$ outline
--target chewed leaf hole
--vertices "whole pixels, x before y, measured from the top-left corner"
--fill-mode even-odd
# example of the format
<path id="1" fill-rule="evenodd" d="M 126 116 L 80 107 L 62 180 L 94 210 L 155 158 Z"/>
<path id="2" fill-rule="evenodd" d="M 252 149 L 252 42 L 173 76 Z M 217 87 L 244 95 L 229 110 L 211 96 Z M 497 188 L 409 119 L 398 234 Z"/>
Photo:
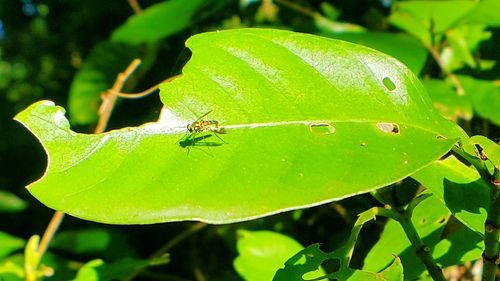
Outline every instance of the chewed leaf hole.
<path id="1" fill-rule="evenodd" d="M 436 139 L 441 140 L 446 140 L 446 137 L 445 137 L 441 135 L 436 135 Z"/>
<path id="2" fill-rule="evenodd" d="M 310 124 L 309 127 L 310 131 L 316 134 L 323 135 L 331 134 L 335 133 L 336 129 L 335 127 L 328 123 L 313 123 L 315 124 Z"/>
<path id="3" fill-rule="evenodd" d="M 387 133 L 399 134 L 400 133 L 400 129 L 398 124 L 390 123 L 377 123 L 377 128 L 381 130 L 382 132 Z"/>
<path id="4" fill-rule="evenodd" d="M 396 86 L 392 80 L 388 77 L 384 77 L 382 81 L 385 87 L 390 91 L 392 91 L 396 89 Z"/>

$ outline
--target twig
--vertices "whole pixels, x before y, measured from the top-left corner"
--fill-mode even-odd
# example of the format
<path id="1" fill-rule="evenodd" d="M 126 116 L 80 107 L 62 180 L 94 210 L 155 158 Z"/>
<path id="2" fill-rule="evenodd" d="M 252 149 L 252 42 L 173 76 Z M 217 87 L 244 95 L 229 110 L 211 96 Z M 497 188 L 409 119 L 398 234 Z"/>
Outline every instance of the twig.
<path id="1" fill-rule="evenodd" d="M 114 92 L 113 94 L 119 97 L 129 99 L 135 99 L 144 97 L 156 91 L 161 83 L 164 83 L 172 81 L 181 76 L 182 75 L 175 75 L 163 81 L 158 84 L 153 86 L 146 90 L 138 93 L 130 93 Z"/>
<path id="2" fill-rule="evenodd" d="M 438 50 L 433 46 L 424 42 L 421 43 L 427 48 L 427 49 L 430 53 L 440 68 L 444 75 L 446 75 L 454 85 L 456 90 L 457 94 L 461 96 L 464 95 L 465 92 L 461 83 L 455 74 L 452 73 L 447 70 L 442 59 L 440 54 Z"/>
<path id="3" fill-rule="evenodd" d="M 207 226 L 207 224 L 201 222 L 197 222 L 197 223 L 192 224 L 189 228 L 180 233 L 176 236 L 170 240 L 159 249 L 150 256 L 150 259 L 156 258 L 161 256 L 165 254 L 165 253 L 185 239 L 195 233 Z M 140 269 L 133 272 L 126 278 L 124 280 L 128 281 L 132 280 L 144 270 L 145 269 Z"/>
<path id="4" fill-rule="evenodd" d="M 129 4 L 134 12 L 136 14 L 138 14 L 142 13 L 142 9 L 138 3 L 137 0 L 128 0 Z"/>
<path id="5" fill-rule="evenodd" d="M 141 62 L 139 59 L 134 59 L 126 69 L 125 71 L 119 74 L 116 79 L 114 84 L 111 89 L 101 94 L 103 101 L 99 109 L 99 120 L 95 132 L 96 134 L 101 133 L 105 130 L 115 103 L 117 97 L 115 93 L 120 92 L 123 87 L 125 83 L 133 72 L 137 69 Z"/>

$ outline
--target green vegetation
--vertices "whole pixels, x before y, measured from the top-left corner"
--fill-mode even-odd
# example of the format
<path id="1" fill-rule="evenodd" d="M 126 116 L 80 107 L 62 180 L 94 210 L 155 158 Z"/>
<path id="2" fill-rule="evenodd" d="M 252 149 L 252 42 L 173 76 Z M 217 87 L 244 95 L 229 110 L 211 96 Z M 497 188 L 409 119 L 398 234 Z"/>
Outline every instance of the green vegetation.
<path id="1" fill-rule="evenodd" d="M 473 264 L 481 269 L 477 275 L 488 281 L 498 278 L 500 223 L 500 64 L 500 13 L 499 0 L 392 1 L 291 1 L 287 0 L 235 1 L 226 0 L 106 1 L 6 1 L 0 8 L 0 163 L 0 280 L 287 280 L 447 280 L 455 268 Z"/>

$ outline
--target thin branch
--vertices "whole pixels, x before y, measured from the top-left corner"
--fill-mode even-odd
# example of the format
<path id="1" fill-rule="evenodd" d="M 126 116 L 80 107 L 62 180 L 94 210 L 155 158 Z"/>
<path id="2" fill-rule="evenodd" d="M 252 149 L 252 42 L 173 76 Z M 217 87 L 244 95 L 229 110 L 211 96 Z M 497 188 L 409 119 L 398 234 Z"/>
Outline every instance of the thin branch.
<path id="1" fill-rule="evenodd" d="M 99 110 L 99 120 L 95 132 L 96 134 L 104 132 L 112 112 L 117 97 L 114 93 L 120 92 L 123 87 L 125 83 L 133 72 L 138 68 L 141 62 L 139 59 L 134 59 L 126 69 L 125 71 L 119 74 L 116 79 L 114 84 L 111 89 L 101 94 L 101 97 L 103 101 Z"/>
<path id="2" fill-rule="evenodd" d="M 50 242 L 57 231 L 64 217 L 64 213 L 60 211 L 56 211 L 50 221 L 44 233 L 38 248 L 38 253 L 40 257 L 40 260 L 45 253 L 47 249 Z"/>
<path id="3" fill-rule="evenodd" d="M 447 76 L 454 85 L 456 90 L 457 94 L 461 96 L 464 95 L 465 92 L 461 83 L 455 74 L 452 73 L 447 70 L 439 52 L 435 47 L 424 42 L 421 43 L 427 48 L 427 49 L 430 53 L 440 68 L 443 73 Z"/>
<path id="4" fill-rule="evenodd" d="M 150 256 L 150 259 L 161 257 L 163 255 L 173 247 L 181 242 L 188 237 L 202 229 L 208 225 L 202 222 L 198 222 L 193 224 L 187 229 L 180 233 L 176 236 L 170 240 L 159 249 Z M 134 279 L 137 275 L 141 274 L 144 269 L 140 269 L 133 272 L 126 278 L 123 280 L 129 281 Z"/>
<path id="5" fill-rule="evenodd" d="M 138 1 L 136 0 L 128 0 L 129 4 L 134 12 L 135 14 L 139 14 L 142 13 L 142 9 L 138 3 Z"/>
<path id="6" fill-rule="evenodd" d="M 134 99 L 141 98 L 153 93 L 158 89 L 160 84 L 172 81 L 181 76 L 182 75 L 176 75 L 174 76 L 173 76 L 146 90 L 138 93 L 130 93 L 114 92 L 113 94 L 119 97 L 129 99 Z"/>

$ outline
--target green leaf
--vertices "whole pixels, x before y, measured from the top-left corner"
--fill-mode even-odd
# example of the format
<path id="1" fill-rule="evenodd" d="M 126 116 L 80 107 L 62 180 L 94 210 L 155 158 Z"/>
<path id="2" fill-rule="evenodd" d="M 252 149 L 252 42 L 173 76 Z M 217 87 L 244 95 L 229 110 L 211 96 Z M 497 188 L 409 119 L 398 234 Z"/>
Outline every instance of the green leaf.
<path id="1" fill-rule="evenodd" d="M 389 19 L 390 23 L 422 40 L 427 44 L 431 44 L 431 29 L 437 37 L 434 41 L 438 42 L 440 36 L 451 27 L 460 19 L 475 8 L 477 2 L 466 0 L 456 0 L 452 1 L 413 1 L 397 2 L 394 6 L 394 10 Z"/>
<path id="2" fill-rule="evenodd" d="M 376 244 L 370 251 L 364 261 L 364 265 L 363 270 L 375 272 L 379 271 L 387 267 L 392 262 L 392 255 L 396 255 L 401 259 L 404 269 L 405 280 L 411 279 L 417 277 L 425 270 L 424 266 L 418 257 L 417 257 L 400 224 L 393 220 L 389 220 L 385 226 L 380 238 Z M 432 249 L 440 240 L 444 226 L 450 214 L 446 207 L 436 197 L 432 196 L 423 201 L 413 210 L 412 221 L 419 235 L 422 239 L 424 243 Z"/>
<path id="3" fill-rule="evenodd" d="M 489 39 L 491 36 L 491 32 L 483 30 L 487 27 L 483 25 L 462 25 L 458 27 L 448 30 L 446 33 L 447 40 L 450 46 L 444 48 L 441 56 L 444 67 L 450 72 L 462 68 L 465 64 L 472 68 L 476 68 L 477 66 L 476 59 L 474 58 L 475 54 L 474 54 L 480 42 Z"/>
<path id="4" fill-rule="evenodd" d="M 468 261 L 480 259 L 484 249 L 484 244 L 482 236 L 466 227 L 461 227 L 435 245 L 433 255 L 437 263 L 444 267 L 454 265 L 462 264 Z"/>
<path id="5" fill-rule="evenodd" d="M 331 33 L 320 33 L 323 36 L 339 39 L 366 46 L 377 50 L 383 52 L 396 58 L 402 62 L 416 74 L 418 75 L 423 68 L 427 55 L 427 51 L 417 39 L 406 34 L 400 33 L 367 32 L 365 33 L 341 33 L 337 34 Z"/>
<path id="6" fill-rule="evenodd" d="M 257 280 L 267 281 L 272 279 L 278 269 L 280 269 L 291 256 L 303 249 L 303 246 L 295 240 L 285 235 L 270 231 L 253 231 L 239 230 L 238 237 L 237 248 L 239 255 L 234 261 L 234 267 L 238 274 L 246 280 L 253 281 L 259 281 Z M 307 275 L 312 278 L 323 276 L 325 273 L 321 270 L 313 275 Z"/>
<path id="7" fill-rule="evenodd" d="M 190 25 L 192 16 L 207 2 L 203 0 L 169 0 L 153 5 L 144 10 L 142 13 L 131 16 L 124 24 L 116 29 L 112 35 L 112 41 L 126 43 L 134 45 L 145 43 L 151 43 L 176 33 L 184 29 Z"/>
<path id="8" fill-rule="evenodd" d="M 51 242 L 51 248 L 60 250 L 80 255 L 98 253 L 105 258 L 113 260 L 120 257 L 132 255 L 131 248 L 126 242 L 126 236 L 121 233 L 97 228 L 90 228 L 88 229 L 83 229 L 59 232 Z"/>
<path id="9" fill-rule="evenodd" d="M 496 125 L 500 125 L 500 110 L 498 110 L 500 107 L 500 87 L 496 86 L 493 81 L 473 79 L 472 77 L 460 75 L 458 77 L 465 91 L 466 96 L 470 99 L 476 113 L 483 118 L 488 119 Z"/>
<path id="10" fill-rule="evenodd" d="M 158 122 L 96 135 L 78 134 L 70 130 L 62 109 L 47 101 L 34 104 L 15 117 L 39 138 L 47 152 L 49 165 L 44 177 L 29 186 L 29 191 L 39 200 L 50 207 L 84 219 L 110 223 L 152 223 L 183 220 L 199 220 L 212 223 L 227 223 L 241 221 L 298 208 L 310 207 L 362 193 L 396 182 L 422 168 L 448 152 L 457 139 L 466 136 L 457 125 L 444 119 L 435 111 L 423 87 L 413 73 L 396 60 L 371 49 L 345 42 L 309 35 L 277 30 L 245 29 L 199 34 L 186 42 L 193 54 L 181 77 L 161 87 L 161 98 L 166 105 Z M 220 136 L 208 131 L 193 135 L 188 135 L 186 127 L 205 113 L 211 113 L 203 118 L 227 133 Z"/>
<path id="11" fill-rule="evenodd" d="M 430 96 L 433 101 L 434 107 L 440 112 L 442 116 L 450 120 L 455 121 L 459 118 L 466 120 L 470 120 L 472 118 L 473 112 L 472 106 L 469 100 L 464 95 L 460 95 L 455 91 L 451 85 L 442 80 L 433 80 L 422 80 L 422 82 Z"/>
<path id="12" fill-rule="evenodd" d="M 138 50 L 124 44 L 120 44 L 109 42 L 104 42 L 95 46 L 85 61 L 83 66 L 76 74 L 70 87 L 68 106 L 71 122 L 72 124 L 81 125 L 87 125 L 97 122 L 98 118 L 98 110 L 101 103 L 101 93 L 111 88 L 118 74 L 135 58 L 139 56 Z"/>
<path id="13" fill-rule="evenodd" d="M 26 242 L 22 239 L 0 231 L 0 259 L 5 257 L 12 253 L 13 252 L 23 248 Z"/>
<path id="14" fill-rule="evenodd" d="M 467 226 L 482 235 L 484 232 L 484 225 L 489 207 L 489 201 L 490 197 L 488 185 L 481 180 L 480 176 L 474 168 L 466 166 L 452 155 L 444 160 L 439 160 L 425 168 L 412 175 L 412 177 L 418 181 L 425 187 L 432 191 L 435 196 L 452 212 L 454 216 Z"/>
<path id="15" fill-rule="evenodd" d="M 485 137 L 480 135 L 477 135 L 470 138 L 470 142 L 481 147 L 481 152 L 496 168 L 496 169 L 500 170 L 500 146 L 496 143 L 489 139 Z"/>
<path id="16" fill-rule="evenodd" d="M 24 210 L 27 206 L 28 204 L 23 200 L 18 197 L 14 194 L 6 191 L 0 190 L 0 212 L 18 212 Z"/>
<path id="17" fill-rule="evenodd" d="M 323 252 L 319 247 L 319 244 L 314 244 L 300 251 L 289 259 L 285 264 L 284 268 L 279 269 L 273 279 L 275 281 L 300 280 L 328 280 L 332 279 L 339 280 L 403 280 L 403 270 L 399 258 L 396 258 L 392 264 L 385 270 L 379 273 L 375 273 L 353 269 L 349 267 L 350 261 L 360 230 L 364 224 L 374 219 L 378 213 L 379 208 L 372 208 L 360 214 L 352 230 L 349 238 L 347 242 L 339 248 L 330 253 Z M 309 274 L 320 268 L 323 264 L 326 270 L 326 266 L 330 265 L 327 274 L 313 279 Z"/>
<path id="18" fill-rule="evenodd" d="M 475 8 L 470 11 L 460 22 L 462 24 L 478 24 L 485 25 L 489 27 L 496 27 L 500 26 L 500 13 L 497 12 L 500 10 L 500 1 L 496 0 L 482 0 L 476 2 Z"/>
<path id="19" fill-rule="evenodd" d="M 123 280 L 136 271 L 152 266 L 167 264 L 169 261 L 169 255 L 149 260 L 140 260 L 127 258 L 111 263 L 106 263 L 100 259 L 93 260 L 86 263 L 78 272 L 74 281 L 87 281 L 110 280 Z"/>

